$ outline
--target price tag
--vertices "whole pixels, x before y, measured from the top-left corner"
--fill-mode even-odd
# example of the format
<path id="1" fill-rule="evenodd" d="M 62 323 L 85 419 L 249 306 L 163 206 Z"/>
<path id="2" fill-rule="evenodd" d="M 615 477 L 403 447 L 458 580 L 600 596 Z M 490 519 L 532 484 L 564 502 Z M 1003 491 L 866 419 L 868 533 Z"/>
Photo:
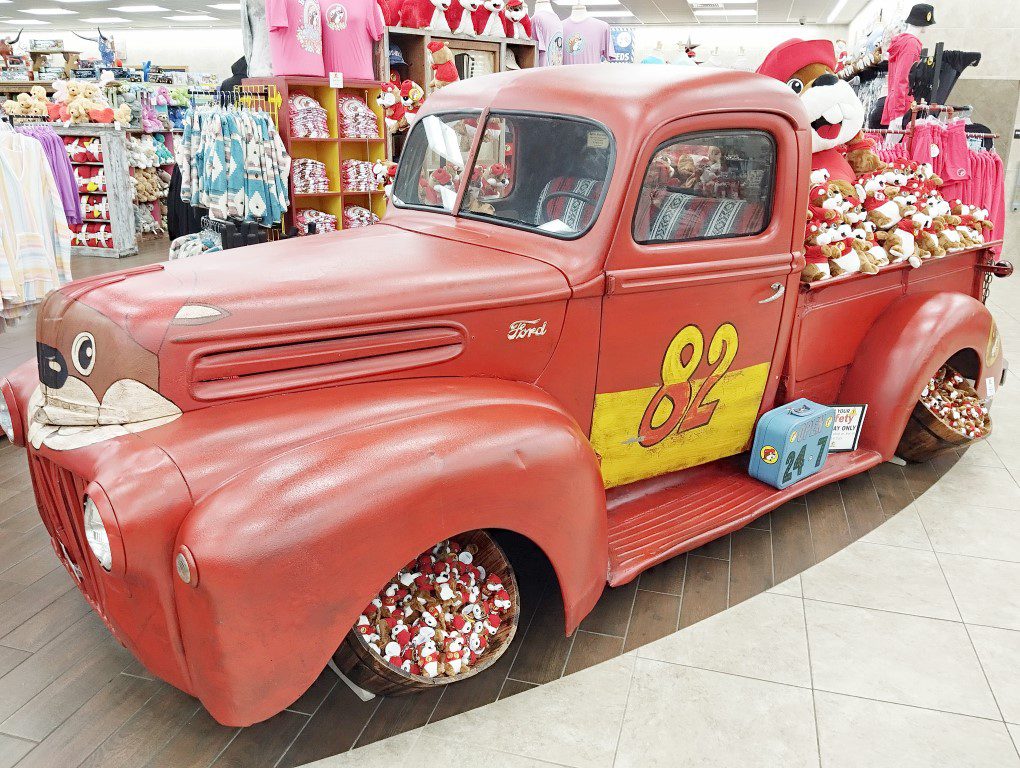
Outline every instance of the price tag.
<path id="1" fill-rule="evenodd" d="M 342 89 L 344 86 L 344 78 L 342 72 L 329 72 L 329 87 L 336 89 Z"/>
<path id="2" fill-rule="evenodd" d="M 830 444 L 830 452 L 852 451 L 856 450 L 867 409 L 866 403 L 856 405 L 834 405 L 835 414 L 833 428 Z"/>

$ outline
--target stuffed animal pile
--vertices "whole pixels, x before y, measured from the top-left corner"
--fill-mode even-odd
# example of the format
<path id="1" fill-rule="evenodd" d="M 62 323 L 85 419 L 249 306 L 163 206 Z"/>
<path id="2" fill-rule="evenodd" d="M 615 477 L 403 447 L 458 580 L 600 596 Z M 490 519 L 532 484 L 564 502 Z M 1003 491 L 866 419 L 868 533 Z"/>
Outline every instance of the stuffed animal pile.
<path id="1" fill-rule="evenodd" d="M 162 164 L 156 149 L 155 142 L 152 136 L 147 135 L 140 137 L 129 136 L 126 139 L 126 146 L 128 163 L 132 168 L 141 169 L 155 168 Z"/>
<path id="2" fill-rule="evenodd" d="M 452 33 L 480 37 L 506 37 L 520 39 L 529 39 L 531 35 L 531 19 L 527 4 L 521 0 L 377 0 L 387 25 L 429 30 L 440 33 Z"/>
<path id="3" fill-rule="evenodd" d="M 454 61 L 453 55 L 447 43 L 433 39 L 427 46 L 429 53 L 433 75 L 429 85 L 433 91 L 458 80 L 459 76 Z"/>
<path id="4" fill-rule="evenodd" d="M 989 409 L 963 376 L 947 366 L 943 366 L 935 374 L 921 393 L 920 402 L 946 426 L 971 439 L 977 439 L 987 435 Z"/>
<path id="5" fill-rule="evenodd" d="M 48 117 L 50 103 L 48 99 L 46 89 L 37 85 L 32 87 L 30 93 L 19 93 L 14 100 L 8 100 L 3 103 L 3 111 L 10 116 L 21 116 Z"/>
<path id="6" fill-rule="evenodd" d="M 855 272 L 873 274 L 886 265 L 905 261 L 915 268 L 927 260 L 941 258 L 950 253 L 983 243 L 985 231 L 991 229 L 987 211 L 943 198 L 938 189 L 942 182 L 928 163 L 899 162 L 882 169 L 862 174 L 855 184 L 829 178 L 824 170 L 813 171 L 805 241 L 806 264 L 800 278 L 806 283 Z"/>
<path id="7" fill-rule="evenodd" d="M 51 101 L 47 97 L 46 90 L 41 86 L 33 86 L 30 92 L 18 94 L 17 99 L 4 102 L 3 109 L 8 115 L 46 117 L 49 121 L 70 124 L 97 123 L 128 125 L 131 117 L 130 107 L 122 106 L 113 110 L 100 84 L 71 79 L 53 81 L 54 93 Z"/>
<path id="8" fill-rule="evenodd" d="M 159 199 L 165 198 L 168 192 L 170 176 L 166 171 L 155 168 L 135 168 L 132 177 L 132 185 L 134 189 L 134 201 L 140 203 L 150 203 Z"/>
<path id="9" fill-rule="evenodd" d="M 440 543 L 405 566 L 366 608 L 355 626 L 371 649 L 390 664 L 410 674 L 433 678 L 442 676 L 453 677 L 467 673 L 483 657 L 502 624 L 509 618 L 513 605 L 500 574 L 490 573 L 473 561 L 477 552 L 472 544 L 464 548 L 455 539 Z"/>

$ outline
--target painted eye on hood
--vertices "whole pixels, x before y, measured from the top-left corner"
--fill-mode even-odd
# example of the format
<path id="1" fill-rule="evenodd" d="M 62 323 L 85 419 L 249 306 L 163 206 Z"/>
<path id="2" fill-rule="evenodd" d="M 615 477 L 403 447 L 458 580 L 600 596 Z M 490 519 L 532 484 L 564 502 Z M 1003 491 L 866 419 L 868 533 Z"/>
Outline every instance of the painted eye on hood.
<path id="1" fill-rule="evenodd" d="M 793 90 L 795 94 L 801 94 L 804 89 L 804 85 L 802 81 L 796 78 L 793 78 L 787 81 L 787 85 Z"/>
<path id="2" fill-rule="evenodd" d="M 92 371 L 94 367 L 96 358 L 96 346 L 94 338 L 89 332 L 82 332 L 77 335 L 72 343 L 71 354 L 72 363 L 78 372 L 84 376 L 88 376 Z"/>

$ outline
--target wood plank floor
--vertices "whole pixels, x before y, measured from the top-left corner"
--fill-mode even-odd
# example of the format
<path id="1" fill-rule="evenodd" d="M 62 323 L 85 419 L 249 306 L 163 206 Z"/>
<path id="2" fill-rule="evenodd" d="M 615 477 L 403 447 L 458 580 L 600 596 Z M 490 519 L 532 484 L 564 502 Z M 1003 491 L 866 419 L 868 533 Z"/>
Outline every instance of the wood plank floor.
<path id="1" fill-rule="evenodd" d="M 151 677 L 106 631 L 59 566 L 35 509 L 23 453 L 4 441 L 0 443 L 0 768 L 102 766 L 106 768 L 269 768 L 295 766 L 345 751 L 522 692 L 615 656 L 715 614 L 797 574 L 855 540 L 907 506 L 953 464 L 954 457 L 905 469 L 888 464 L 788 503 L 737 532 L 653 568 L 628 585 L 607 591 L 573 637 L 563 637 L 563 609 L 547 561 L 525 541 L 507 536 L 504 543 L 521 577 L 522 626 L 508 652 L 490 669 L 466 682 L 420 695 L 361 702 L 327 670 L 292 707 L 264 723 L 245 729 L 221 727 L 190 697 Z M 31 327 L 0 336 L 0 373 L 32 355 Z M 139 257 L 117 263 L 94 259 L 74 265 L 78 276 L 155 260 L 163 256 L 152 247 Z"/>

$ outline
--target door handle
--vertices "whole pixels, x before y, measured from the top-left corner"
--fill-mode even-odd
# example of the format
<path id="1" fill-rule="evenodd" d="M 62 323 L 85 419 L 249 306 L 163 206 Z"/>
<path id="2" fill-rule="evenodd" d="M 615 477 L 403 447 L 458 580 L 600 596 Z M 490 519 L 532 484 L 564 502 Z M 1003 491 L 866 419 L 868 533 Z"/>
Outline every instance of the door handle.
<path id="1" fill-rule="evenodd" d="M 773 294 L 766 298 L 759 301 L 758 304 L 764 304 L 772 302 L 780 298 L 785 292 L 785 285 L 780 282 L 776 282 L 770 285 L 773 292 Z"/>

